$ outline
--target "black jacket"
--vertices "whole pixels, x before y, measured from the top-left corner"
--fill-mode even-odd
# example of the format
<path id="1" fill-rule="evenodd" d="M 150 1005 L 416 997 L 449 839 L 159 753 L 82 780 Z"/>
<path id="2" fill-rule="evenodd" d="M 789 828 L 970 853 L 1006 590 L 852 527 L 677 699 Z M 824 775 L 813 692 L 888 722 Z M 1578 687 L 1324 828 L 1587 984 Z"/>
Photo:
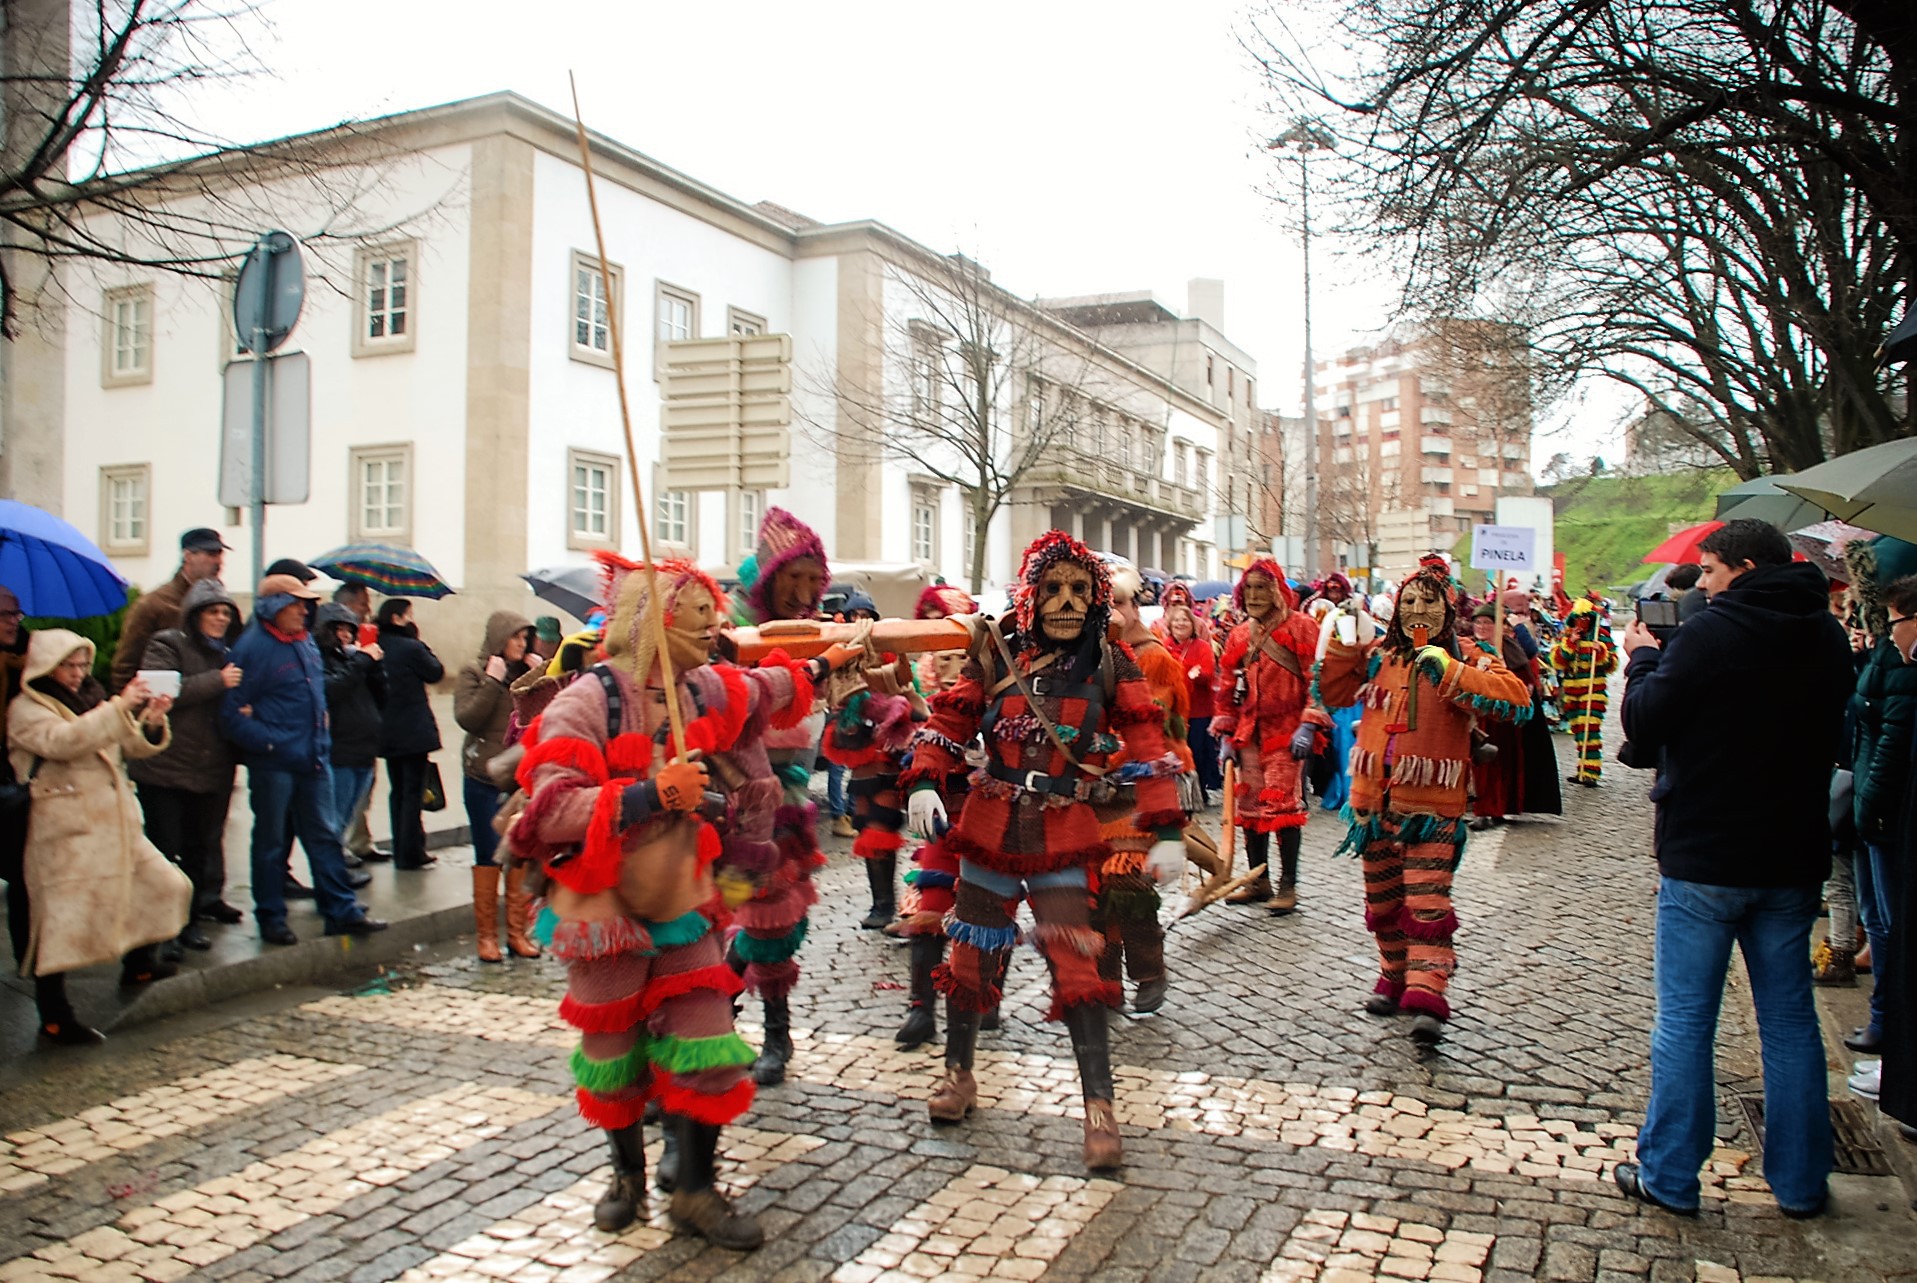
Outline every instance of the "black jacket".
<path id="1" fill-rule="evenodd" d="M 205 794 L 229 792 L 233 785 L 236 755 L 220 729 L 221 704 L 226 690 L 221 674 L 228 661 L 228 644 L 238 633 L 238 608 L 218 579 L 197 580 L 187 590 L 176 625 L 153 634 L 138 662 L 138 670 L 172 670 L 183 675 L 170 717 L 173 738 L 167 750 L 155 757 L 127 761 L 128 774 L 139 784 Z M 203 636 L 197 616 L 215 604 L 234 608 L 234 625 L 227 636 L 215 641 Z"/>
<path id="2" fill-rule="evenodd" d="M 1831 771 L 1841 746 L 1845 709 L 1854 681 L 1846 633 L 1828 609 L 1828 581 L 1816 566 L 1799 563 L 1748 570 L 1672 636 L 1661 651 L 1646 646 L 1631 656 L 1622 722 L 1635 751 L 1662 753 L 1660 776 L 1650 796 L 1657 805 L 1656 851 L 1664 876 L 1721 886 L 1771 887 L 1820 885 L 1828 876 L 1830 848 L 1828 813 Z"/>
<path id="3" fill-rule="evenodd" d="M 380 754 L 382 735 L 381 705 L 385 696 L 385 679 L 377 662 L 366 651 L 336 646 L 334 624 L 346 624 L 358 629 L 358 617 L 341 605 L 329 603 L 320 607 L 315 632 L 323 662 L 332 741 L 331 761 L 334 766 L 357 768 L 371 767 Z"/>
<path id="4" fill-rule="evenodd" d="M 1898 820 L 1917 727 L 1917 665 L 1906 663 L 1891 638 L 1879 639 L 1857 681 L 1851 704 L 1851 766 L 1854 771 L 1854 818 L 1859 836 L 1866 842 L 1884 844 Z"/>
<path id="5" fill-rule="evenodd" d="M 383 652 L 380 667 L 386 681 L 386 700 L 382 710 L 381 756 L 392 757 L 427 754 L 441 748 L 440 732 L 428 699 L 427 685 L 443 680 L 444 667 L 428 647 L 418 639 L 415 625 L 402 628 L 382 627 L 378 639 Z"/>

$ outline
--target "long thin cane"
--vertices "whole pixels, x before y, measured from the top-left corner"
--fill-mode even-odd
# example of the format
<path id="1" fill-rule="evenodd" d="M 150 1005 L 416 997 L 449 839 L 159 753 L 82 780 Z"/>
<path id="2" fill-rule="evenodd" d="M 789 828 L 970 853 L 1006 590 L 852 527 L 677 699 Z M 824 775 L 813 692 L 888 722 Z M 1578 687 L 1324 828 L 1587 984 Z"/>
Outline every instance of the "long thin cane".
<path id="1" fill-rule="evenodd" d="M 629 476 L 632 486 L 648 582 L 647 614 L 651 623 L 666 693 L 665 704 L 676 760 L 685 758 L 685 732 L 667 640 L 657 570 L 651 543 L 649 523 L 637 463 L 624 368 L 620 316 L 620 299 L 616 297 L 598 206 L 588 137 L 580 110 L 576 79 L 568 72 L 575 114 L 576 133 L 586 185 L 600 271 L 606 288 L 608 324 Z"/>

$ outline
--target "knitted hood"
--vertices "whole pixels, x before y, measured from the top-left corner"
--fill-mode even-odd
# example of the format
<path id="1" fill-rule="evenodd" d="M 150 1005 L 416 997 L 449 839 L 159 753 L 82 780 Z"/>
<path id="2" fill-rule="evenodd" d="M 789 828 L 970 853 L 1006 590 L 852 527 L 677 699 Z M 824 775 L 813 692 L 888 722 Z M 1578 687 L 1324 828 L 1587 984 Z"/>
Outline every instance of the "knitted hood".
<path id="1" fill-rule="evenodd" d="M 745 602 L 760 621 L 772 618 L 771 592 L 779 572 L 794 561 L 808 557 L 818 560 L 823 571 L 819 599 L 811 604 L 815 615 L 830 577 L 829 566 L 822 540 L 811 527 L 783 508 L 773 507 L 766 512 L 761 524 L 754 553 L 741 563 L 738 576 Z"/>

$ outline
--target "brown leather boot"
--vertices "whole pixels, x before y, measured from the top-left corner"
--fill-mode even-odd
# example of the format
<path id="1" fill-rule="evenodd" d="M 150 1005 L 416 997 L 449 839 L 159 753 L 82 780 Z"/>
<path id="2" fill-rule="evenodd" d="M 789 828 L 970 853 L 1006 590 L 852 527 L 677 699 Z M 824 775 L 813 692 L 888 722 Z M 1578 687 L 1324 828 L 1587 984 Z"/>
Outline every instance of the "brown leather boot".
<path id="1" fill-rule="evenodd" d="M 977 1085 L 972 1071 L 948 1066 L 928 1101 L 928 1113 L 933 1122 L 955 1123 L 963 1121 L 976 1107 L 978 1095 Z"/>
<path id="2" fill-rule="evenodd" d="M 1225 897 L 1225 902 L 1229 904 L 1266 903 L 1274 897 L 1268 872 L 1261 871 L 1253 881 Z"/>
<path id="3" fill-rule="evenodd" d="M 472 868 L 473 898 L 477 954 L 481 962 L 498 963 L 503 962 L 498 933 L 498 893 L 501 870 L 495 865 L 477 865 Z"/>
<path id="4" fill-rule="evenodd" d="M 1298 900 L 1295 883 L 1281 880 L 1266 905 L 1269 911 L 1275 914 L 1293 912 L 1296 908 Z"/>
<path id="5" fill-rule="evenodd" d="M 506 871 L 506 938 L 508 950 L 516 957 L 534 959 L 543 956 L 540 947 L 529 935 L 532 897 L 526 888 L 527 872 L 525 866 L 515 863 Z"/>
<path id="6" fill-rule="evenodd" d="M 1122 1145 L 1112 1101 L 1088 1099 L 1084 1102 L 1085 1114 L 1083 1155 L 1086 1168 L 1096 1171 L 1111 1170 L 1122 1166 Z"/>

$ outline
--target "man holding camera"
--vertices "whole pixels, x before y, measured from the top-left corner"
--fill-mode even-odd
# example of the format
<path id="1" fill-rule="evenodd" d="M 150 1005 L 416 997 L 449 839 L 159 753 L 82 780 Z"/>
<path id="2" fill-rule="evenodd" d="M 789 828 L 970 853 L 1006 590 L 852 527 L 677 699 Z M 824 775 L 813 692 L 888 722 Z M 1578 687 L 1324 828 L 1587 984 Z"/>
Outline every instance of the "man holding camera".
<path id="1" fill-rule="evenodd" d="M 1661 756 L 1661 773 L 1651 795 L 1656 807 L 1655 845 L 1661 875 L 1655 950 L 1657 1007 L 1651 1047 L 1652 1089 L 1635 1163 L 1618 1165 L 1614 1177 L 1625 1194 L 1680 1215 L 1697 1214 L 1700 1171 L 1715 1142 L 1714 1037 L 1732 943 L 1742 948 L 1758 1014 L 1765 1078 L 1765 1174 L 1785 1215 L 1808 1218 L 1824 1211 L 1832 1153 L 1823 1050 L 1812 994 L 1809 939 L 1829 861 L 1828 789 L 1853 678 L 1847 638 L 1828 608 L 1828 582 L 1816 566 L 1793 562 L 1789 540 L 1765 522 L 1735 519 L 1700 542 L 1701 583 L 1712 605 L 1661 644 L 1642 621 L 1634 621 L 1622 640 L 1629 659 L 1622 720 L 1635 751 Z"/>

